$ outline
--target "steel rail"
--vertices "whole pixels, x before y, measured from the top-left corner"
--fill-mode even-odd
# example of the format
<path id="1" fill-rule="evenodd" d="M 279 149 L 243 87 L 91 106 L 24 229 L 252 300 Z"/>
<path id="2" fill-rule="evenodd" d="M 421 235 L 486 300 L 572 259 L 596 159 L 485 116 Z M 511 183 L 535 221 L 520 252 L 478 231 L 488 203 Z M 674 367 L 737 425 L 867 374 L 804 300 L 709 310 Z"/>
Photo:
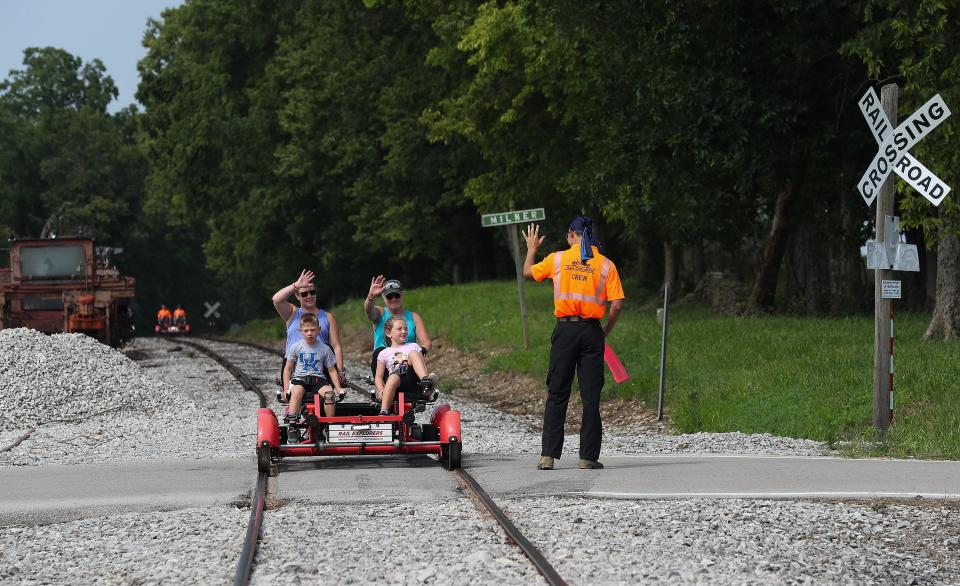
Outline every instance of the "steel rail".
<path id="1" fill-rule="evenodd" d="M 170 340 L 171 342 L 185 345 L 200 351 L 214 360 L 234 376 L 245 389 L 253 392 L 259 397 L 259 407 L 267 407 L 267 402 L 266 397 L 256 384 L 241 370 L 228 360 L 218 353 L 211 349 L 198 343 L 181 339 L 174 340 Z"/>
<path id="2" fill-rule="evenodd" d="M 258 472 L 256 491 L 251 505 L 252 507 L 244 542 L 234 579 L 234 586 L 247 586 L 252 572 L 252 568 L 261 536 L 261 527 L 267 489 L 267 472 Z"/>
<path id="3" fill-rule="evenodd" d="M 254 495 L 251 504 L 251 511 L 244 542 L 234 578 L 234 586 L 248 586 L 261 535 L 261 528 L 266 499 L 268 474 L 259 471 Z M 234 376 L 244 389 L 253 392 L 258 396 L 260 407 L 266 407 L 266 397 L 248 375 L 227 359 L 215 351 L 199 343 L 179 339 L 171 342 L 182 344 L 195 349 L 208 356 L 214 360 Z"/>
<path id="4" fill-rule="evenodd" d="M 451 472 L 476 498 L 491 515 L 504 531 L 509 541 L 516 545 L 551 586 L 568 586 L 568 584 L 535 545 L 527 539 L 466 469 L 459 468 Z M 244 547 L 238 567 L 234 584 L 238 586 L 246 586 L 259 539 L 259 532 L 266 489 L 266 474 L 261 472 L 258 478 L 257 493 L 251 515 Z M 265 398 L 245 374 L 224 358 L 215 352 L 199 344 L 178 340 L 205 353 L 227 369 L 246 387 L 248 382 L 261 398 L 261 406 L 265 406 Z M 213 342 L 224 343 L 231 343 L 258 349 L 266 352 L 277 353 L 275 349 L 251 342 L 213 338 L 202 338 Z M 353 383 L 348 381 L 350 387 L 366 395 L 366 390 Z"/>
<path id="5" fill-rule="evenodd" d="M 505 532 L 509 540 L 520 548 L 523 553 L 534 565 L 538 571 L 551 586 L 568 586 L 566 582 L 549 562 L 540 550 L 528 540 L 470 474 L 461 468 L 450 472 L 464 483 L 493 517 Z"/>

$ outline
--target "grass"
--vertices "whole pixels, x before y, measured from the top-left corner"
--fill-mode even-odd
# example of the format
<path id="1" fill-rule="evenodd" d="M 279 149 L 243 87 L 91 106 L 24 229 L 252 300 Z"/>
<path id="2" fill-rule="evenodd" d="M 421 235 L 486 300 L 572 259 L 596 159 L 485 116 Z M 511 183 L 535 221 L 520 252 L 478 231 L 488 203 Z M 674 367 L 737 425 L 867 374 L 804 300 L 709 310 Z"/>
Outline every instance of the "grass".
<path id="1" fill-rule="evenodd" d="M 284 324 L 275 314 L 274 317 L 259 319 L 248 322 L 239 328 L 233 329 L 225 335 L 226 338 L 261 343 L 267 343 L 285 339 L 286 335 L 286 330 Z"/>
<path id="2" fill-rule="evenodd" d="M 880 443 L 870 425 L 872 414 L 873 317 L 817 318 L 793 317 L 736 318 L 716 316 L 700 307 L 674 307 L 670 314 L 665 408 L 680 431 L 743 431 L 815 439 L 843 446 L 847 454 L 960 459 L 960 411 L 956 407 L 960 392 L 960 343 L 920 342 L 929 314 L 901 314 L 896 321 L 895 423 Z M 544 378 L 552 328 L 552 288 L 547 284 L 525 284 L 531 346 L 524 350 L 515 281 L 502 281 L 417 289 L 407 293 L 406 306 L 422 314 L 433 336 L 466 351 L 482 355 L 491 371 L 512 371 Z M 625 313 L 609 341 L 629 371 L 632 379 L 618 386 L 608 377 L 604 395 L 642 399 L 655 408 L 657 402 L 661 329 L 655 320 L 658 298 L 633 296 L 630 285 Z M 342 328 L 369 328 L 357 299 L 334 309 Z M 282 336 L 282 324 L 275 319 L 250 327 Z"/>

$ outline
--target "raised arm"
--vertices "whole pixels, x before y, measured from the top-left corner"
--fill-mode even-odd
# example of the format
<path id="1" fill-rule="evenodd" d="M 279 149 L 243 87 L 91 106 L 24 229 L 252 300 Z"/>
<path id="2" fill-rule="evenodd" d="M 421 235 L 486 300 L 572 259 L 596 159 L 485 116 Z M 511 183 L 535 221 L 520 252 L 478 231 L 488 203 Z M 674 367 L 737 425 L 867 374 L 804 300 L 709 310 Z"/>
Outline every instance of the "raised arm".
<path id="1" fill-rule="evenodd" d="M 523 269 L 523 276 L 529 279 L 533 279 L 532 268 L 537 250 L 542 244 L 545 238 L 539 235 L 539 225 L 535 224 L 529 224 L 527 228 L 523 233 L 524 238 L 527 248 Z"/>
<path id="2" fill-rule="evenodd" d="M 424 322 L 421 316 L 416 312 L 412 312 L 413 319 L 416 330 L 417 343 L 426 351 L 430 350 L 432 346 L 432 341 L 427 330 Z"/>
<path id="3" fill-rule="evenodd" d="M 368 294 L 363 303 L 364 312 L 370 322 L 376 324 L 380 319 L 382 315 L 383 309 L 377 306 L 374 301 L 382 292 L 385 281 L 385 278 L 382 274 L 371 279 L 371 284 Z"/>
<path id="4" fill-rule="evenodd" d="M 274 306 L 277 312 L 285 322 L 289 321 L 295 309 L 295 307 L 288 300 L 291 294 L 295 294 L 299 288 L 309 285 L 314 278 L 314 273 L 308 270 L 304 270 L 298 279 L 291 284 L 284 287 L 279 290 L 273 295 L 272 300 Z"/>

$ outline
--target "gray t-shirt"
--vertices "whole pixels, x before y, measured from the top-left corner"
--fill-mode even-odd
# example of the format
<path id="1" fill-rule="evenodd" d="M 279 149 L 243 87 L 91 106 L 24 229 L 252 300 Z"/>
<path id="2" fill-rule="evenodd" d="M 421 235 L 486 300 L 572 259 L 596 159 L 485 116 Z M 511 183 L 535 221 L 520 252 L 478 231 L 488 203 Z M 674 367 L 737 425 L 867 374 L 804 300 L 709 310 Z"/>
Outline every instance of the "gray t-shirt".
<path id="1" fill-rule="evenodd" d="M 304 340 L 300 340 L 291 346 L 286 355 L 288 361 L 292 360 L 297 361 L 291 379 L 301 379 L 306 376 L 323 376 L 329 378 L 327 369 L 336 365 L 336 358 L 330 347 L 318 340 L 312 347 Z"/>

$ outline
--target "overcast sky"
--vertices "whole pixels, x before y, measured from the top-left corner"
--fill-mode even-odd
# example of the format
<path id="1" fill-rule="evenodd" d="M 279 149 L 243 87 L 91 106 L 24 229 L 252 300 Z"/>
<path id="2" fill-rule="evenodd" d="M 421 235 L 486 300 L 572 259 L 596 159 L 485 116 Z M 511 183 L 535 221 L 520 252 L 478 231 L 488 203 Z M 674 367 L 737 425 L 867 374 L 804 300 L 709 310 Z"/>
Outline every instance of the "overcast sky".
<path id="1" fill-rule="evenodd" d="M 183 0 L 0 0 L 0 78 L 7 78 L 11 69 L 22 69 L 23 50 L 28 47 L 52 46 L 63 49 L 87 62 L 99 57 L 119 89 L 119 98 L 110 104 L 109 111 L 114 112 L 135 102 L 136 87 L 139 81 L 136 63 L 146 53 L 141 43 L 148 17 L 158 18 L 165 8 L 180 5 Z"/>

